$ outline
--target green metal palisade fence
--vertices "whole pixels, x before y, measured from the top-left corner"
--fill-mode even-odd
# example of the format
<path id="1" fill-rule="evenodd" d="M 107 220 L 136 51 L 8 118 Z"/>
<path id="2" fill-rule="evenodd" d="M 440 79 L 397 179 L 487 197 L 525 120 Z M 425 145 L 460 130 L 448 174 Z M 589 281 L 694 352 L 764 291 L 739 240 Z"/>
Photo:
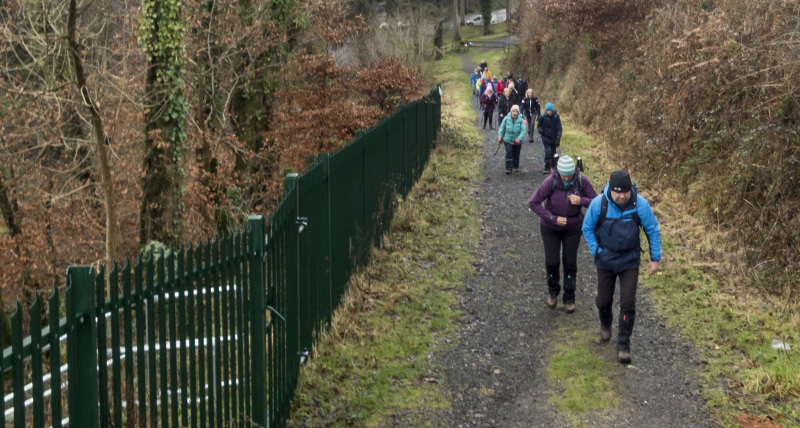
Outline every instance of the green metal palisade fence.
<path id="1" fill-rule="evenodd" d="M 3 350 L 0 366 L 4 376 L 0 427 L 83 427 L 284 426 L 287 419 L 302 363 L 306 360 L 316 333 L 328 324 L 344 293 L 351 274 L 367 260 L 369 249 L 387 229 L 391 220 L 394 195 L 406 196 L 426 164 L 441 123 L 441 94 L 438 88 L 424 98 L 403 107 L 336 153 L 323 155 L 301 176 L 293 174 L 286 176 L 284 200 L 267 221 L 263 216 L 251 216 L 246 230 L 164 252 L 146 260 L 107 267 L 72 266 L 68 269 L 66 294 L 62 301 L 55 286 L 44 311 L 42 297 L 37 295 L 30 309 L 29 335 L 25 338 L 20 304 L 11 318 L 11 345 Z M 0 328 L 0 343 L 4 343 L 4 331 Z"/>

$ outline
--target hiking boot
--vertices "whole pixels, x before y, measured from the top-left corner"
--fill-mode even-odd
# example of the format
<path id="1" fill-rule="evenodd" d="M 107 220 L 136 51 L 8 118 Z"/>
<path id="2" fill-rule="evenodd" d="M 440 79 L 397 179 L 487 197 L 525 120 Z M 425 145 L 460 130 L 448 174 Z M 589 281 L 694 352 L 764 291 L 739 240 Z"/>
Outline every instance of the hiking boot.
<path id="1" fill-rule="evenodd" d="M 631 362 L 631 355 L 629 350 L 618 350 L 617 357 L 618 355 L 618 359 L 621 364 L 630 364 Z"/>
<path id="2" fill-rule="evenodd" d="M 550 167 L 548 167 L 544 169 L 543 172 L 544 175 L 548 175 L 552 172 L 551 171 Z"/>
<path id="3" fill-rule="evenodd" d="M 515 173 L 519 173 L 519 168 L 514 168 L 513 171 Z"/>
<path id="4" fill-rule="evenodd" d="M 512 172 L 512 170 L 506 170 L 505 173 L 506 175 L 510 175 Z"/>
<path id="5" fill-rule="evenodd" d="M 564 310 L 568 313 L 573 313 L 575 310 L 575 304 L 573 303 L 565 303 L 564 306 Z"/>
<path id="6" fill-rule="evenodd" d="M 611 326 L 606 327 L 601 325 L 600 330 L 600 335 L 602 340 L 605 341 L 609 341 L 611 337 L 612 333 L 612 331 Z"/>
<path id="7" fill-rule="evenodd" d="M 555 296 L 552 296 L 548 295 L 547 301 L 547 305 L 550 307 L 555 307 L 557 303 L 557 300 Z"/>

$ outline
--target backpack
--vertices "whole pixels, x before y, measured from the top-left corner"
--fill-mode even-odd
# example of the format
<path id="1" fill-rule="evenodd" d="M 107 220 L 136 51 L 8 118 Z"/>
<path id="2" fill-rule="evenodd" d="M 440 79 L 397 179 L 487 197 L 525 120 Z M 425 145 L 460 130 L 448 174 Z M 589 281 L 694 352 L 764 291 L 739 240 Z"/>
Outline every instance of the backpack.
<path id="1" fill-rule="evenodd" d="M 608 198 L 604 195 L 602 195 L 601 206 L 600 212 L 598 216 L 597 222 L 595 228 L 595 234 L 607 217 L 608 205 Z M 640 216 L 638 214 L 637 200 L 634 200 L 633 203 L 634 210 L 631 215 L 631 219 L 636 223 L 640 230 L 644 230 L 641 220 Z M 650 244 L 650 239 L 645 230 L 645 235 L 648 241 L 648 247 Z M 634 192 L 636 191 L 636 187 L 634 183 L 632 186 Z M 632 196 L 636 195 L 638 200 L 638 192 L 632 194 Z M 640 249 L 643 254 L 645 250 Z"/>
<path id="2" fill-rule="evenodd" d="M 584 194 L 583 189 L 582 176 L 580 172 L 580 170 L 578 170 L 573 179 L 577 179 L 576 186 L 577 187 L 579 196 L 583 196 Z M 551 195 L 557 188 L 559 188 L 558 184 L 555 178 L 552 181 L 551 192 L 550 190 Z M 607 203 L 606 205 L 606 211 L 607 209 Z"/>
<path id="3" fill-rule="evenodd" d="M 581 172 L 585 170 L 583 164 L 581 157 L 576 157 L 576 176 L 577 180 L 576 185 L 580 196 L 584 196 L 582 178 Z M 552 184 L 550 193 L 552 194 L 559 186 L 554 177 Z M 559 156 L 557 153 L 553 157 L 553 162 L 557 164 Z M 606 203 L 605 209 L 606 211 L 603 211 L 603 216 L 605 219 L 605 214 L 608 208 Z"/>

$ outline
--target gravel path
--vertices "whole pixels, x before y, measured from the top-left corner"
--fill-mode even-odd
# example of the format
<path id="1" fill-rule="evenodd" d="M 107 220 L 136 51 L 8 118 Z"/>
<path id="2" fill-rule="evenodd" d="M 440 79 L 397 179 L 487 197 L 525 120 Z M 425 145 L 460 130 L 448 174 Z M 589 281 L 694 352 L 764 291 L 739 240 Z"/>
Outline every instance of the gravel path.
<path id="1" fill-rule="evenodd" d="M 637 304 L 637 318 L 631 343 L 633 365 L 626 366 L 615 363 L 606 375 L 611 381 L 619 403 L 603 410 L 574 414 L 561 414 L 553 399 L 563 392 L 556 379 L 548 380 L 546 370 L 555 343 L 569 343 L 571 332 L 577 331 L 592 335 L 591 352 L 606 361 L 616 362 L 616 308 L 613 340 L 603 343 L 599 338 L 599 321 L 594 301 L 596 293 L 596 271 L 586 245 L 581 242 L 575 314 L 564 313 L 561 301 L 555 310 L 547 307 L 543 251 L 537 217 L 527 208 L 527 201 L 544 177 L 539 170 L 538 147 L 525 142 L 522 150 L 520 174 L 504 175 L 504 149 L 495 156 L 496 133 L 484 132 L 482 172 L 486 178 L 479 190 L 480 203 L 484 206 L 478 273 L 466 281 L 458 297 L 463 328 L 453 348 L 435 358 L 447 378 L 445 386 L 453 398 L 452 409 L 441 421 L 441 426 L 464 427 L 564 427 L 568 426 L 683 427 L 716 426 L 706 412 L 696 377 L 701 366 L 690 344 L 676 335 L 655 313 L 647 290 L 640 286 Z M 474 66 L 464 55 L 464 69 L 469 73 Z M 604 183 L 592 183 L 599 190 Z M 561 147 L 568 154 L 570 147 Z"/>

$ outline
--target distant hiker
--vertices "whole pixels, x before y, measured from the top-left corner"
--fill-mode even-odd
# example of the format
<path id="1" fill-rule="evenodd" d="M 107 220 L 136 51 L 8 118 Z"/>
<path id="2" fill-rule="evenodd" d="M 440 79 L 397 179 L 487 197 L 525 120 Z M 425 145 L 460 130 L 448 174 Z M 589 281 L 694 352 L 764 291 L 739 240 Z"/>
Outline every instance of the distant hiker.
<path id="1" fill-rule="evenodd" d="M 534 139 L 534 121 L 538 120 L 540 112 L 540 106 L 538 98 L 535 97 L 533 89 L 527 89 L 525 98 L 522 99 L 521 104 L 522 112 L 528 123 L 528 132 L 529 142 L 532 143 Z"/>
<path id="2" fill-rule="evenodd" d="M 528 87 L 528 83 L 523 79 L 523 75 L 519 73 L 517 81 L 515 83 L 515 87 L 520 95 L 523 96 L 527 93 Z"/>
<path id="3" fill-rule="evenodd" d="M 658 223 L 648 202 L 644 197 L 640 196 L 628 173 L 620 169 L 611 173 L 610 178 L 601 195 L 592 200 L 582 227 L 586 242 L 594 258 L 597 269 L 598 291 L 596 302 L 599 311 L 601 339 L 605 341 L 610 340 L 613 317 L 612 307 L 616 281 L 619 277 L 620 291 L 620 305 L 618 324 L 617 356 L 620 363 L 627 364 L 631 363 L 630 342 L 636 314 L 635 308 L 641 249 L 639 228 L 644 229 L 650 248 L 650 260 L 648 268 L 650 276 L 658 270 L 661 256 L 660 233 Z"/>
<path id="4" fill-rule="evenodd" d="M 507 82 L 506 79 L 502 79 L 498 81 L 497 82 L 497 89 L 498 93 L 504 93 L 505 87 L 507 86 Z"/>
<path id="5" fill-rule="evenodd" d="M 509 100 L 511 105 L 520 105 L 522 96 L 521 98 L 520 94 L 517 91 L 515 85 L 513 81 L 509 81 L 508 86 L 508 88 L 512 90 L 511 91 L 509 95 Z"/>
<path id="6" fill-rule="evenodd" d="M 526 126 L 523 119 L 520 114 L 520 110 L 518 105 L 513 105 L 510 110 L 510 114 L 505 117 L 498 128 L 498 143 L 504 143 L 506 151 L 505 164 L 506 174 L 512 174 L 512 168 L 514 172 L 519 172 L 519 163 L 521 147 L 521 143 L 525 136 L 526 132 Z"/>
<path id="7" fill-rule="evenodd" d="M 545 150 L 543 174 L 550 174 L 553 163 L 553 156 L 556 152 L 557 147 L 559 146 L 562 134 L 562 127 L 560 118 L 552 103 L 548 102 L 545 107 L 545 113 L 540 115 L 538 123 L 538 130 Z"/>
<path id="8" fill-rule="evenodd" d="M 575 310 L 575 299 L 577 264 L 577 253 L 581 236 L 581 228 L 584 218 L 582 207 L 587 207 L 597 195 L 589 180 L 581 174 L 572 158 L 565 155 L 559 158 L 556 171 L 545 179 L 530 199 L 528 205 L 540 218 L 540 228 L 545 254 L 546 279 L 548 291 L 547 304 L 550 308 L 556 306 L 558 296 L 561 290 L 560 281 L 560 268 L 563 263 L 563 298 L 564 310 L 571 313 Z"/>
<path id="9" fill-rule="evenodd" d="M 487 87 L 492 87 L 490 80 L 486 77 L 482 77 L 479 81 L 478 85 L 478 94 L 481 95 L 486 91 Z"/>
<path id="10" fill-rule="evenodd" d="M 482 96 L 481 94 L 480 101 L 483 112 L 483 129 L 485 129 L 488 120 L 489 128 L 491 130 L 493 130 L 492 123 L 492 118 L 493 112 L 498 101 L 497 97 L 494 92 L 491 88 L 487 88 L 487 89 Z"/>
<path id="11" fill-rule="evenodd" d="M 498 92 L 498 124 L 500 124 L 508 114 L 512 105 L 509 102 L 510 90 L 509 88 L 505 88 L 502 93 Z"/>
<path id="12" fill-rule="evenodd" d="M 473 95 L 480 95 L 478 91 L 478 89 L 477 85 L 476 85 L 481 78 L 480 70 L 477 66 L 471 75 L 470 79 Z"/>
<path id="13" fill-rule="evenodd" d="M 486 60 L 482 60 L 479 67 L 480 67 L 481 71 L 481 72 L 485 71 L 488 67 Z"/>

